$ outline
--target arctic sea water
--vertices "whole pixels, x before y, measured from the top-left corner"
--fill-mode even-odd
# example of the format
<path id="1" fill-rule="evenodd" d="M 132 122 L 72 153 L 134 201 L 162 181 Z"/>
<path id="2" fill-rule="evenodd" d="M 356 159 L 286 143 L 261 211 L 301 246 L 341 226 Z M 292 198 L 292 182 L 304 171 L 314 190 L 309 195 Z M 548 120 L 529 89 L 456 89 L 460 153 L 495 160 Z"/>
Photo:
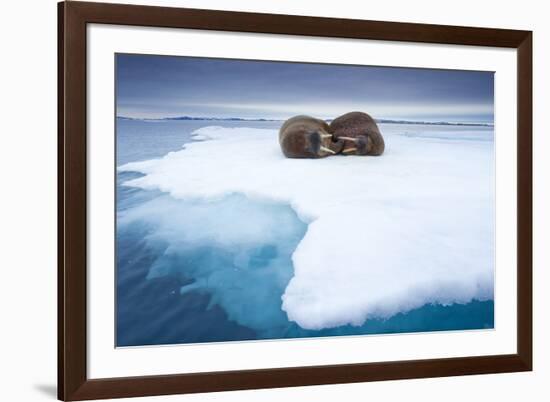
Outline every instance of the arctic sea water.
<path id="1" fill-rule="evenodd" d="M 492 298 L 449 304 L 427 303 L 420 307 L 383 318 L 368 319 L 360 325 L 347 325 L 318 329 L 306 329 L 289 319 L 282 307 L 282 296 L 294 275 L 292 255 L 307 231 L 309 222 L 298 214 L 290 205 L 267 199 L 252 199 L 238 192 L 207 200 L 198 198 L 179 199 L 160 189 L 146 189 L 124 184 L 144 174 L 126 170 L 117 170 L 116 297 L 116 346 L 129 346 L 347 335 L 375 334 L 451 330 L 485 329 L 494 327 L 494 306 Z M 181 151 L 185 144 L 191 142 L 195 131 L 208 126 L 259 128 L 270 134 L 282 124 L 277 121 L 152 121 L 117 119 L 117 168 L 132 162 L 159 159 L 171 152 Z M 492 127 L 436 126 L 399 124 L 382 126 L 380 130 L 390 129 L 415 141 L 463 142 L 482 143 L 494 141 Z"/>

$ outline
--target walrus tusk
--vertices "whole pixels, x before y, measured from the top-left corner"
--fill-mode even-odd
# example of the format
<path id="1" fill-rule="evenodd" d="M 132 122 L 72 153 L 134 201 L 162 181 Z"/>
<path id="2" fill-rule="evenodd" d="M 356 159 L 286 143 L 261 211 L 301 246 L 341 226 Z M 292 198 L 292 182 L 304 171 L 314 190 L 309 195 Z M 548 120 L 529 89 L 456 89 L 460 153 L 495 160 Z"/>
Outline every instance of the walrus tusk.
<path id="1" fill-rule="evenodd" d="M 328 148 L 322 146 L 321 145 L 320 150 L 331 153 L 331 154 L 335 154 L 337 153 Z"/>
<path id="2" fill-rule="evenodd" d="M 345 153 L 355 151 L 358 149 L 354 147 L 354 148 L 343 149 L 345 150 L 341 151 Z"/>
<path id="3" fill-rule="evenodd" d="M 321 136 L 320 134 L 321 138 L 332 138 L 332 134 L 321 134 Z"/>
<path id="4" fill-rule="evenodd" d="M 357 138 L 347 137 L 343 136 L 339 136 L 338 138 L 337 136 L 337 139 L 341 139 L 350 141 L 355 142 L 359 141 L 358 140 Z"/>

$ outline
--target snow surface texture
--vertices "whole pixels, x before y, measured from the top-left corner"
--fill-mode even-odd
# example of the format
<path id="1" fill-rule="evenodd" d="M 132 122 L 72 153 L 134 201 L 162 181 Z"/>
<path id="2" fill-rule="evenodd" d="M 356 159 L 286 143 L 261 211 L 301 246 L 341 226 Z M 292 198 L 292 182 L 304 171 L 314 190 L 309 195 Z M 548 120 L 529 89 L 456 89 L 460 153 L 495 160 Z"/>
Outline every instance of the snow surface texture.
<path id="1" fill-rule="evenodd" d="M 184 200 L 202 199 L 215 200 L 240 192 L 251 199 L 288 203 L 303 221 L 309 223 L 306 233 L 293 254 L 294 274 L 282 296 L 282 307 L 289 319 L 305 329 L 331 328 L 347 324 L 360 325 L 370 318 L 384 318 L 432 303 L 449 304 L 493 299 L 494 194 L 493 129 L 467 128 L 465 134 L 444 126 L 380 125 L 387 145 L 384 155 L 379 157 L 335 156 L 323 159 L 286 159 L 279 149 L 277 131 L 263 129 L 207 127 L 194 132 L 194 141 L 160 159 L 130 163 L 120 167 L 120 171 L 136 171 L 145 175 L 124 184 L 147 189 L 157 189 Z"/>

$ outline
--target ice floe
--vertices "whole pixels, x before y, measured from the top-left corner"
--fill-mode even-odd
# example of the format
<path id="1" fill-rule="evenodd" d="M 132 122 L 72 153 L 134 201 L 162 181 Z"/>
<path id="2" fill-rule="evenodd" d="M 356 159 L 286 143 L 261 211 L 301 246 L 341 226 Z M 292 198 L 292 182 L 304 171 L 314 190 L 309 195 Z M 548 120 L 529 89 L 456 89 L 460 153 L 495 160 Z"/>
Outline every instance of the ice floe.
<path id="1" fill-rule="evenodd" d="M 157 189 L 184 200 L 219 200 L 230 194 L 243 194 L 249 198 L 288 203 L 309 227 L 293 254 L 294 274 L 282 296 L 282 308 L 290 320 L 307 329 L 330 328 L 347 324 L 360 325 L 369 318 L 384 318 L 431 303 L 448 304 L 493 299 L 494 205 L 494 178 L 492 129 L 466 128 L 474 134 L 454 132 L 452 128 L 415 125 L 380 125 L 386 141 L 386 153 L 380 157 L 338 156 L 314 160 L 285 159 L 279 148 L 276 130 L 245 128 L 206 127 L 195 131 L 192 143 L 187 143 L 182 150 L 170 153 L 159 159 L 131 163 L 121 166 L 118 170 L 139 172 L 145 175 L 124 184 L 147 189 Z M 235 226 L 244 218 L 236 216 Z"/>

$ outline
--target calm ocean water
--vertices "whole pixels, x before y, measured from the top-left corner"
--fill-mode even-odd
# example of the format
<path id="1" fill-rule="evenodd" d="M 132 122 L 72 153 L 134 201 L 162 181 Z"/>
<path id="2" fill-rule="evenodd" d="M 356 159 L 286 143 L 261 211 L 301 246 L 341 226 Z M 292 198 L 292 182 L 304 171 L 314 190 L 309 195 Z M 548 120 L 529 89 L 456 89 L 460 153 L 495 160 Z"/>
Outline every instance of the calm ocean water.
<path id="1" fill-rule="evenodd" d="M 303 329 L 286 319 L 286 314 L 280 309 L 281 295 L 293 274 L 291 255 L 307 229 L 307 224 L 301 221 L 290 207 L 276 203 L 252 201 L 239 194 L 208 202 L 176 200 L 165 193 L 124 186 L 124 182 L 140 175 L 132 172 L 118 172 L 117 177 L 117 264 L 116 268 L 117 300 L 116 345 L 128 346 L 304 337 L 494 328 L 493 301 L 475 301 L 462 305 L 426 305 L 418 309 L 383 320 L 370 320 L 360 327 L 345 326 L 317 331 Z M 180 150 L 195 129 L 207 126 L 278 128 L 281 122 L 173 121 L 139 121 L 118 119 L 117 124 L 117 167 L 129 162 L 159 158 L 170 152 Z M 238 216 L 245 217 L 270 233 L 269 239 L 260 244 L 252 239 L 242 240 L 244 222 L 234 223 Z M 237 247 L 228 248 L 219 243 L 206 244 L 195 239 L 210 235 L 214 231 L 222 236 L 241 236 Z M 492 129 L 455 127 L 445 130 L 468 133 L 463 139 L 475 141 L 492 139 Z M 438 127 L 425 127 L 420 136 L 416 127 L 403 125 L 403 135 L 415 137 L 432 138 L 437 135 Z M 220 307 L 233 300 L 240 304 L 228 311 Z M 206 286 L 196 286 L 205 276 L 210 282 Z M 253 308 L 252 303 L 261 304 L 261 309 Z M 243 303 L 243 293 L 249 303 Z"/>

